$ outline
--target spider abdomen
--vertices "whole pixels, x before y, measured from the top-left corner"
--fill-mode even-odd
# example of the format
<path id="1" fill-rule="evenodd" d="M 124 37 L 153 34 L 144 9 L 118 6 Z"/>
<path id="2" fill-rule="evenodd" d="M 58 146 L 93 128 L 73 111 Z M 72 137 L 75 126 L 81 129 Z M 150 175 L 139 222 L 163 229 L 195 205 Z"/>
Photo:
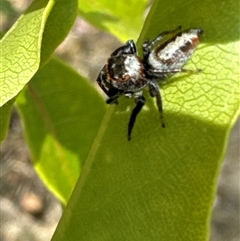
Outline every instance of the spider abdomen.
<path id="1" fill-rule="evenodd" d="M 171 72 L 171 70 L 177 70 L 181 69 L 186 62 L 190 59 L 198 44 L 200 40 L 200 34 L 202 34 L 202 29 L 190 29 L 189 31 L 185 32 L 179 34 L 174 36 L 168 41 L 162 44 L 153 50 L 149 55 L 148 62 L 151 68 L 157 69 L 163 72 Z"/>

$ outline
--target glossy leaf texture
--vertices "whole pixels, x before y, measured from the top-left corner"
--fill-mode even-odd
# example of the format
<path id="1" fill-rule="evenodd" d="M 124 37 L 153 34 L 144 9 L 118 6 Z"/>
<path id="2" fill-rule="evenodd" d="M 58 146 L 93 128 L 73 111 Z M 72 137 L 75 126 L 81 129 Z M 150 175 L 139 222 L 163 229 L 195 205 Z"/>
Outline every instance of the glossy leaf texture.
<path id="1" fill-rule="evenodd" d="M 54 235 L 52 241 L 77 240 L 91 241 L 96 240 L 140 240 L 151 241 L 155 240 L 170 241 L 201 241 L 209 239 L 209 227 L 212 208 L 216 193 L 217 182 L 230 130 L 239 113 L 239 34 L 238 1 L 234 0 L 223 2 L 209 0 L 203 1 L 180 1 L 175 0 L 170 3 L 162 1 L 155 1 L 145 23 L 138 45 L 140 47 L 143 39 L 153 38 L 161 31 L 173 29 L 180 24 L 185 28 L 200 27 L 204 30 L 204 35 L 196 52 L 185 68 L 194 69 L 199 68 L 203 69 L 203 73 L 190 75 L 182 74 L 173 76 L 166 85 L 161 85 L 163 99 L 166 128 L 162 129 L 154 100 L 148 97 L 146 106 L 138 117 L 133 133 L 131 142 L 127 141 L 127 124 L 131 110 L 134 105 L 133 101 L 122 97 L 118 106 L 108 108 L 102 123 L 105 130 L 98 133 L 87 156 L 79 179 Z M 147 91 L 144 96 L 149 96 Z"/>
<path id="2" fill-rule="evenodd" d="M 33 76 L 42 64 L 46 62 L 60 42 L 62 41 L 73 24 L 77 11 L 77 1 L 57 0 L 40 0 L 38 1 L 34 1 L 27 10 L 16 22 L 1 40 L 1 56 L 0 63 L 1 67 L 0 72 L 0 107 L 18 94 Z"/>
<path id="3" fill-rule="evenodd" d="M 147 4 L 147 0 L 137 0 L 127 1 L 129 0 L 115 1 L 102 0 L 92 1 L 83 1 L 79 0 L 79 10 L 80 16 L 84 18 L 92 24 L 99 29 L 107 31 L 111 33 L 123 41 L 127 41 L 129 39 L 137 39 L 142 28 L 144 21 L 144 14 Z"/>
<path id="4" fill-rule="evenodd" d="M 24 124 L 27 141 L 30 148 L 32 160 L 38 173 L 46 184 L 63 203 L 66 204 L 71 194 L 83 165 L 88 155 L 93 142 L 99 130 L 102 119 L 104 115 L 106 106 L 103 100 L 86 80 L 64 64 L 58 60 L 52 59 L 49 63 L 39 70 L 18 97 L 17 102 L 17 106 L 19 110 Z"/>

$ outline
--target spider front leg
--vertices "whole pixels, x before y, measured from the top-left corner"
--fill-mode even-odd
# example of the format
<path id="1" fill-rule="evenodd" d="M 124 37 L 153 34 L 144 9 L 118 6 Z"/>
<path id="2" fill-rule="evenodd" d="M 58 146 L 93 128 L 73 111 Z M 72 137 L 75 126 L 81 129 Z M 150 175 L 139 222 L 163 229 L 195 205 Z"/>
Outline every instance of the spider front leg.
<path id="1" fill-rule="evenodd" d="M 107 104 L 118 104 L 118 98 L 119 98 L 121 94 L 117 94 L 113 96 L 112 96 L 108 99 L 106 101 Z"/>
<path id="2" fill-rule="evenodd" d="M 182 72 L 183 73 L 194 74 L 199 73 L 203 70 L 201 69 L 197 69 L 193 70 L 180 68 L 170 68 L 169 66 L 169 69 L 157 70 L 159 69 L 148 69 L 147 71 L 148 75 L 154 78 L 161 79 L 159 80 L 163 80 L 167 77 L 164 75 L 169 74 L 173 74 Z"/>
<path id="3" fill-rule="evenodd" d="M 157 83 L 155 80 L 151 80 L 149 84 L 149 90 L 151 97 L 156 97 L 156 100 L 157 104 L 160 117 L 161 124 L 164 129 L 165 125 L 163 113 L 162 100 L 158 84 Z"/>
<path id="4" fill-rule="evenodd" d="M 125 44 L 114 51 L 111 55 L 112 56 L 117 57 L 115 56 L 120 56 L 124 54 L 135 54 L 137 53 L 136 46 L 133 40 L 128 40 Z"/>
<path id="5" fill-rule="evenodd" d="M 118 99 L 123 93 L 121 92 L 117 89 L 113 87 L 110 87 L 107 92 L 107 94 L 109 97 L 110 98 L 106 100 L 106 103 L 109 104 L 118 104 Z"/>
<path id="6" fill-rule="evenodd" d="M 181 29 L 181 26 L 178 26 L 176 29 L 168 31 L 165 31 L 159 34 L 155 39 L 151 41 L 147 40 L 144 42 L 142 46 L 144 59 L 147 60 L 152 48 L 153 48 L 154 45 L 159 41 L 166 35 L 167 35 L 175 33 Z"/>
<path id="7" fill-rule="evenodd" d="M 136 119 L 136 118 L 138 114 L 141 110 L 145 103 L 145 99 L 143 95 L 142 97 L 142 92 L 141 92 L 135 95 L 135 101 L 136 105 L 131 114 L 130 119 L 128 125 L 128 141 L 132 140 L 131 139 L 131 136 L 132 130 L 134 126 Z"/>

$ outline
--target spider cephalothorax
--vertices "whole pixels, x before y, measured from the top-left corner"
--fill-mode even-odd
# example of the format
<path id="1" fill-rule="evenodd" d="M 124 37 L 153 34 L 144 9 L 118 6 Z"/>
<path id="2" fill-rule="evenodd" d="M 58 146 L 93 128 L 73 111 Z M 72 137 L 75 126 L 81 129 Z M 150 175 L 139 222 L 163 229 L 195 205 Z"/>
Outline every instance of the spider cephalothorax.
<path id="1" fill-rule="evenodd" d="M 189 70 L 183 69 L 184 64 L 190 59 L 200 40 L 200 36 L 203 32 L 200 28 L 196 29 L 191 29 L 179 32 L 182 26 L 180 26 L 174 30 L 161 32 L 153 41 L 146 40 L 142 45 L 143 51 L 143 58 L 141 58 L 137 55 L 136 46 L 133 40 L 130 40 L 124 45 L 115 50 L 108 59 L 106 64 L 101 71 L 97 79 L 99 85 L 108 96 L 107 104 L 118 103 L 118 98 L 122 95 L 129 97 L 134 96 L 136 105 L 132 112 L 128 125 L 128 140 L 131 140 L 131 134 L 137 115 L 141 110 L 145 103 L 145 99 L 142 93 L 144 87 L 148 86 L 151 97 L 156 97 L 156 100 L 160 116 L 162 127 L 165 126 L 164 122 L 160 90 L 157 81 L 166 79 L 169 75 L 181 72 L 195 73 L 200 71 L 199 69 L 195 70 Z M 156 46 L 154 45 L 161 40 L 164 36 L 170 34 L 174 34 L 171 38 Z"/>

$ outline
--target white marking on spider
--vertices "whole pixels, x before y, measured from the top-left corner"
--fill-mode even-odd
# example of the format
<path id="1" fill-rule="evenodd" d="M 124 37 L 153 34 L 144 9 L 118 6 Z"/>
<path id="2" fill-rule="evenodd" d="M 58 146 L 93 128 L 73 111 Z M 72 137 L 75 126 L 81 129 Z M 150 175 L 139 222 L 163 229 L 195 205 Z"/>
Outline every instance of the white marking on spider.
<path id="1" fill-rule="evenodd" d="M 181 69 L 183 66 L 191 56 L 194 51 L 195 51 L 195 47 L 193 43 L 194 39 L 198 39 L 197 31 L 192 30 L 191 32 L 184 33 L 176 38 L 175 41 L 168 43 L 169 44 L 162 49 L 160 49 L 157 53 L 154 51 L 151 52 L 148 60 L 150 64 L 152 67 L 161 71 L 174 69 Z M 188 53 L 184 52 L 181 48 L 187 45 L 188 42 L 192 47 L 193 48 L 188 48 Z"/>
<path id="2" fill-rule="evenodd" d="M 137 76 L 141 73 L 138 72 L 140 71 L 142 67 L 143 68 L 142 64 L 138 58 L 134 55 L 131 55 L 127 56 L 124 62 L 124 64 L 126 71 L 125 75 L 133 76 L 133 75 Z"/>

